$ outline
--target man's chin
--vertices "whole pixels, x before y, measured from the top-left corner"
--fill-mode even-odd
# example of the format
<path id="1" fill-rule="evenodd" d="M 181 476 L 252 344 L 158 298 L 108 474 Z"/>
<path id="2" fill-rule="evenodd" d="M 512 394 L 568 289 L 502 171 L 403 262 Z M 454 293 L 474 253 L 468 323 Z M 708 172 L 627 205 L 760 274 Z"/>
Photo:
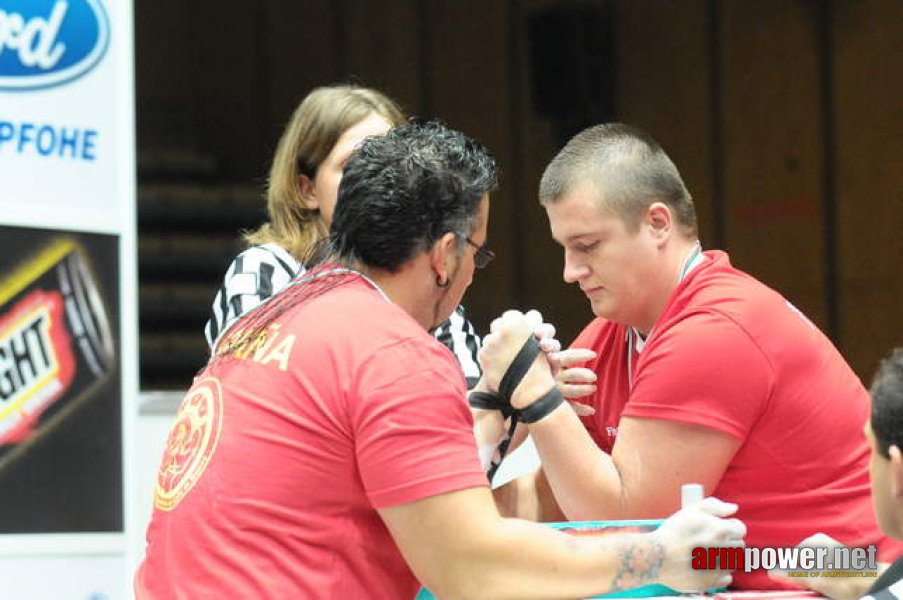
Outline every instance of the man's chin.
<path id="1" fill-rule="evenodd" d="M 595 317 L 604 319 L 610 322 L 627 325 L 628 321 L 623 315 L 619 315 L 616 311 L 614 311 L 610 305 L 599 303 L 595 303 L 591 302 L 591 309 Z"/>
<path id="2" fill-rule="evenodd" d="M 605 304 L 595 300 L 589 299 L 590 306 L 591 310 L 596 317 L 598 317 L 610 320 L 610 311 Z"/>

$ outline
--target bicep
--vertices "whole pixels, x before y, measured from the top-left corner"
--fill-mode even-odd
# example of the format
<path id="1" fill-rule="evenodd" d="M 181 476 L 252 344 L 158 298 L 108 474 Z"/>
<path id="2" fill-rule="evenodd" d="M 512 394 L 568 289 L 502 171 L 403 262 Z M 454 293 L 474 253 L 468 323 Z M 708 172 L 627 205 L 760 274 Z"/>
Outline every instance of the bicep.
<path id="1" fill-rule="evenodd" d="M 612 457 L 621 478 L 622 506 L 627 507 L 627 518 L 661 518 L 680 508 L 680 486 L 686 483 L 698 483 L 703 485 L 706 495 L 712 494 L 741 443 L 739 439 L 720 431 L 702 426 L 658 419 L 625 417 L 620 422 L 617 442 L 614 446 Z"/>
<path id="2" fill-rule="evenodd" d="M 744 330 L 731 321 L 718 315 L 700 314 L 688 318 L 664 332 L 645 356 L 630 399 L 621 418 L 612 455 L 622 482 L 622 502 L 632 514 L 665 515 L 679 507 L 681 483 L 700 483 L 708 495 L 714 491 L 740 445 L 767 405 L 773 374 L 761 350 Z"/>
<path id="3" fill-rule="evenodd" d="M 701 314 L 688 318 L 664 332 L 642 358 L 632 393 L 622 415 L 698 425 L 743 439 L 766 408 L 772 390 L 774 375 L 768 359 L 755 341 L 738 325 L 719 315 Z"/>
<path id="4" fill-rule="evenodd" d="M 436 344 L 414 339 L 404 339 L 382 347 L 360 365 L 350 389 L 349 425 L 355 442 L 355 457 L 363 485 L 372 503 L 377 507 L 395 505 L 479 484 L 487 485 L 485 473 L 479 463 L 471 414 L 464 397 L 463 381 L 447 352 Z"/>

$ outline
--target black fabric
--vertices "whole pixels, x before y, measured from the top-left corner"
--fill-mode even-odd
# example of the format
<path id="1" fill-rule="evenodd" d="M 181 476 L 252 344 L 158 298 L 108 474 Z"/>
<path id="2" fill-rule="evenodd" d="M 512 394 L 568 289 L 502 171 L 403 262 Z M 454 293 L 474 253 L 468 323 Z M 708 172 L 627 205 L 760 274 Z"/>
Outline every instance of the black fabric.
<path id="1" fill-rule="evenodd" d="M 871 596 L 877 600 L 900 600 L 888 589 L 886 588 L 871 594 Z"/>
<path id="2" fill-rule="evenodd" d="M 513 435 L 518 423 L 517 418 L 512 418 L 506 436 L 497 449 L 499 456 L 498 462 L 491 462 L 487 475 L 489 482 L 491 483 L 506 454 L 512 440 Z"/>
<path id="3" fill-rule="evenodd" d="M 499 396 L 510 403 L 510 399 L 517 387 L 532 365 L 536 357 L 541 351 L 540 347 L 535 337 L 531 335 L 525 342 L 503 376 L 499 384 Z"/>
<path id="4" fill-rule="evenodd" d="M 509 427 L 505 437 L 497 448 L 498 456 L 498 461 L 490 461 L 490 466 L 487 472 L 487 476 L 490 484 L 506 455 L 512 439 L 513 434 L 518 422 L 517 417 L 511 418 L 514 414 L 514 410 L 510 403 L 502 399 L 499 395 L 490 392 L 472 391 L 468 395 L 468 401 L 470 406 L 475 409 L 492 410 L 499 410 L 505 419 L 510 419 Z"/>
<path id="5" fill-rule="evenodd" d="M 435 330 L 433 335 L 444 345 L 452 350 L 453 344 L 453 339 L 451 331 L 451 325 L 450 320 L 443 323 Z"/>
<path id="6" fill-rule="evenodd" d="M 524 408 L 519 409 L 515 409 L 515 414 L 520 421 L 528 424 L 536 422 L 549 415 L 563 403 L 564 399 L 560 391 L 557 386 L 553 386 L 548 392 Z"/>
<path id="7" fill-rule="evenodd" d="M 273 295 L 273 277 L 275 269 L 272 265 L 266 264 L 261 264 L 258 281 L 258 292 L 261 297 L 268 298 Z"/>
<path id="8" fill-rule="evenodd" d="M 469 403 L 472 408 L 488 410 L 500 410 L 506 419 L 512 415 L 514 410 L 510 403 L 505 401 L 499 396 L 493 393 L 477 391 L 471 391 L 468 395 L 468 399 Z"/>
<path id="9" fill-rule="evenodd" d="M 469 392 L 468 399 L 471 408 L 487 410 L 499 410 L 505 419 L 510 419 L 509 428 L 505 438 L 498 448 L 499 460 L 492 462 L 487 474 L 491 483 L 506 454 L 518 422 L 531 423 L 536 422 L 549 414 L 563 402 L 563 397 L 556 386 L 524 409 L 516 409 L 509 404 L 511 396 L 534 362 L 541 349 L 535 337 L 530 336 L 512 361 L 501 380 L 498 394 L 476 391 Z"/>
<path id="10" fill-rule="evenodd" d="M 541 351 L 538 343 L 532 335 L 525 342 L 511 363 L 500 381 L 498 394 L 487 392 L 473 391 L 469 393 L 468 398 L 471 407 L 479 409 L 494 410 L 501 410 L 506 418 L 515 412 L 510 403 L 511 396 L 532 365 L 536 357 Z"/>
<path id="11" fill-rule="evenodd" d="M 297 276 L 297 269 L 288 264 L 273 251 L 265 246 L 260 246 L 260 248 L 267 250 L 279 264 L 285 272 L 294 274 L 292 276 Z"/>
<path id="12" fill-rule="evenodd" d="M 903 578 L 903 556 L 892 563 L 885 572 L 880 575 L 869 589 L 868 594 L 875 595 L 876 598 L 882 598 L 881 592 Z M 894 597 L 888 592 L 883 592 L 892 598 Z"/>
<path id="13" fill-rule="evenodd" d="M 474 336 L 467 336 L 465 340 L 465 344 L 469 353 L 474 359 L 475 363 L 479 366 L 478 355 L 479 349 L 476 337 Z M 459 306 L 458 311 L 466 323 L 466 318 L 465 313 L 462 306 Z M 473 387 L 473 385 L 469 385 L 469 387 Z"/>

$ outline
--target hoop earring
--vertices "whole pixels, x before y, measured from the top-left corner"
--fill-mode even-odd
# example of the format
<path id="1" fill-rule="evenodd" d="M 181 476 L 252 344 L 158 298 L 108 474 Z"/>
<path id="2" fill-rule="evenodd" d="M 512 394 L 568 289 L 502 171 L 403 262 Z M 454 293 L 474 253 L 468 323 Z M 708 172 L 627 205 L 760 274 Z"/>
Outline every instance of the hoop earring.
<path id="1" fill-rule="evenodd" d="M 450 281 L 447 277 L 443 283 L 440 278 L 441 276 L 437 275 L 436 280 L 436 285 L 441 288 L 449 287 L 448 286 Z"/>

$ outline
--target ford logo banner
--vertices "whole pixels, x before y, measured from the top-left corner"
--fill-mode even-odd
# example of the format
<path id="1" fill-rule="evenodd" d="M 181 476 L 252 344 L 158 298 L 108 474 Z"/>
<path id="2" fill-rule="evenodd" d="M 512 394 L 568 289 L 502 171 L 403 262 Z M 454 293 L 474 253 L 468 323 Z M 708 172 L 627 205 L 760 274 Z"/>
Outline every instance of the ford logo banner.
<path id="1" fill-rule="evenodd" d="M 56 86 L 73 80 L 87 73 L 101 60 L 109 44 L 110 32 L 109 19 L 100 0 L 0 0 L 0 90 L 26 90 Z"/>

